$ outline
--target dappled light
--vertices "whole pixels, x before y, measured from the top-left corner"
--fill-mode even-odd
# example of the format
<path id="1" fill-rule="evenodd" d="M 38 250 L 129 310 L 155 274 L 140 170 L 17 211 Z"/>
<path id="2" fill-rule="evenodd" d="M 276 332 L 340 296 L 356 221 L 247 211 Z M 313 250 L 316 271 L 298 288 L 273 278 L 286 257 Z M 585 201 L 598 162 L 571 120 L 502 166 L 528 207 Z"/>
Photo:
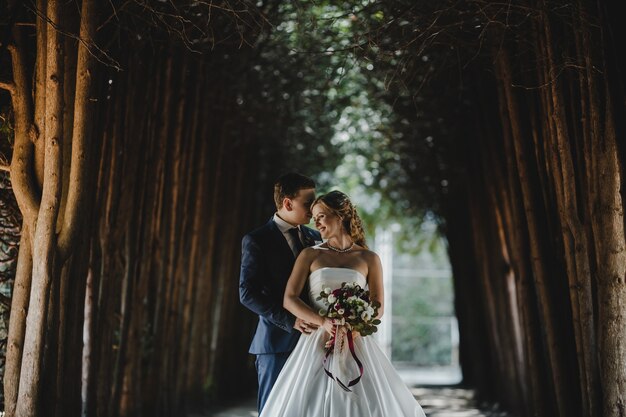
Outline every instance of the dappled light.
<path id="1" fill-rule="evenodd" d="M 468 417 L 472 416 L 479 417 L 506 417 L 510 414 L 498 409 L 497 405 L 481 404 L 477 404 L 474 391 L 458 388 L 415 388 L 412 391 L 420 401 L 429 417 Z"/>

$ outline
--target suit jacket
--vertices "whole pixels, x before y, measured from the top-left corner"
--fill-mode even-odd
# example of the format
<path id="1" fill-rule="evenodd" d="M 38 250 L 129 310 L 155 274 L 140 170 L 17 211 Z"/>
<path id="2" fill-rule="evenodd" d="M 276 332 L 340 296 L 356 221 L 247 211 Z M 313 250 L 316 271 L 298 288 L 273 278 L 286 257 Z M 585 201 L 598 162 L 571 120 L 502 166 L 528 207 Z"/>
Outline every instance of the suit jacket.
<path id="1" fill-rule="evenodd" d="M 259 316 L 259 321 L 249 349 L 250 354 L 259 354 L 292 352 L 301 333 L 293 328 L 296 317 L 282 307 L 285 288 L 295 262 L 295 258 L 287 241 L 272 218 L 267 224 L 245 235 L 242 240 L 242 258 L 239 285 L 240 302 Z M 317 241 L 322 241 L 319 233 L 307 227 L 301 226 L 304 246 L 312 246 Z"/>

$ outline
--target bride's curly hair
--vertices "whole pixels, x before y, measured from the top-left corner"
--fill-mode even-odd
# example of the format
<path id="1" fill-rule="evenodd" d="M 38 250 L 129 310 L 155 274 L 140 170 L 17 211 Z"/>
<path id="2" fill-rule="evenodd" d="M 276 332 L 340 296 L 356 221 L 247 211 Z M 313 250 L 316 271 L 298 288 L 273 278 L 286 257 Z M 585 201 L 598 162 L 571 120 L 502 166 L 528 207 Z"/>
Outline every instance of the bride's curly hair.
<path id="1" fill-rule="evenodd" d="M 322 204 L 326 208 L 341 219 L 345 230 L 350 236 L 355 243 L 367 249 L 362 221 L 358 214 L 356 209 L 347 195 L 339 191 L 331 191 L 331 192 L 318 196 L 311 205 L 311 208 L 318 204 Z"/>

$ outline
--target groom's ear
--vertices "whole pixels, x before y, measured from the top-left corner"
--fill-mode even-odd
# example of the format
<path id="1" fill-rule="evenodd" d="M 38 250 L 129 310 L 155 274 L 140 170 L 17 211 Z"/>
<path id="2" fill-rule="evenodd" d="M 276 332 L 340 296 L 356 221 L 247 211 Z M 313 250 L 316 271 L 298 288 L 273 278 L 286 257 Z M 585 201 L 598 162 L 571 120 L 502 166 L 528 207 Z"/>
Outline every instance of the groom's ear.
<path id="1" fill-rule="evenodd" d="M 293 208 L 293 204 L 292 200 L 286 197 L 283 200 L 282 205 L 286 210 L 291 211 Z"/>

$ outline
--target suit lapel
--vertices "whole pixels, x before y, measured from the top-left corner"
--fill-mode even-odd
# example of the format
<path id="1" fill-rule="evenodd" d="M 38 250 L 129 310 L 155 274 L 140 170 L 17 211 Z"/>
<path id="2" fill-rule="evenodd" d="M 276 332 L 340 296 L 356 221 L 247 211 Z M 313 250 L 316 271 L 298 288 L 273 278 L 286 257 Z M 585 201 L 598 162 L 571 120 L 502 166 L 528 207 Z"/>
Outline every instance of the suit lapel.
<path id="1" fill-rule="evenodd" d="M 273 220 L 270 220 L 270 227 L 272 230 L 273 239 L 277 245 L 277 249 L 281 251 L 280 258 L 283 259 L 295 259 L 293 252 L 287 241 L 285 237 L 276 224 Z"/>

